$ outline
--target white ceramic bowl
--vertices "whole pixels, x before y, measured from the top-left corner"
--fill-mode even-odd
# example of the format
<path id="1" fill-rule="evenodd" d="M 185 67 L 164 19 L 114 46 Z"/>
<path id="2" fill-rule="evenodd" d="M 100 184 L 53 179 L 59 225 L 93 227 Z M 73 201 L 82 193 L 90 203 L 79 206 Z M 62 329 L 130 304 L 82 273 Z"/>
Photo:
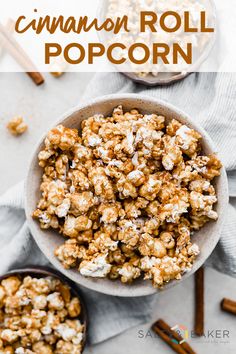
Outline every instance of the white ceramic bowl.
<path id="1" fill-rule="evenodd" d="M 161 291 L 153 288 L 150 281 L 145 281 L 140 279 L 129 285 L 123 284 L 119 281 L 112 281 L 108 279 L 103 279 L 87 278 L 83 276 L 75 269 L 66 270 L 54 255 L 55 248 L 64 242 L 64 238 L 58 232 L 51 230 L 41 230 L 38 221 L 34 220 L 31 215 L 35 208 L 40 196 L 39 186 L 41 182 L 42 170 L 38 165 L 38 154 L 43 146 L 43 138 L 35 149 L 29 168 L 26 184 L 25 196 L 26 202 L 26 214 L 29 227 L 34 238 L 40 248 L 54 266 L 65 275 L 72 280 L 81 285 L 94 290 L 111 295 L 132 297 L 139 296 L 148 295 Z M 122 104 L 125 111 L 133 108 L 137 108 L 143 113 L 156 113 L 165 116 L 167 120 L 176 119 L 194 129 L 198 131 L 202 136 L 202 146 L 204 153 L 208 154 L 215 152 L 214 146 L 210 138 L 207 134 L 197 123 L 197 116 L 194 121 L 190 117 L 180 110 L 171 105 L 159 100 L 142 95 L 132 94 L 125 94 L 121 95 L 112 95 L 101 97 L 73 109 L 69 112 L 65 114 L 56 122 L 54 126 L 60 123 L 67 127 L 80 129 L 81 121 L 95 114 L 100 113 L 107 117 L 112 112 L 113 108 Z M 226 173 L 222 167 L 221 176 L 216 179 L 215 183 L 218 199 L 216 207 L 219 217 L 216 222 L 210 222 L 203 227 L 200 231 L 196 232 L 192 238 L 194 242 L 198 244 L 201 252 L 194 264 L 191 271 L 183 275 L 182 280 L 178 281 L 172 281 L 165 286 L 165 290 L 179 283 L 191 275 L 202 265 L 212 252 L 216 245 L 219 239 L 224 215 L 228 201 L 228 194 Z"/>

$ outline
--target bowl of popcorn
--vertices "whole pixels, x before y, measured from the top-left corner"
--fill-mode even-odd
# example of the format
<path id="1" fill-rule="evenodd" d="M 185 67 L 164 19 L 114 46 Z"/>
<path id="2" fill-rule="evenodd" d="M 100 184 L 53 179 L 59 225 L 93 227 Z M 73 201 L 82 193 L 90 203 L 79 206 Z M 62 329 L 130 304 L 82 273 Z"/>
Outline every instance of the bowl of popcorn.
<path id="1" fill-rule="evenodd" d="M 26 215 L 31 232 L 39 246 L 54 266 L 72 280 L 88 288 L 108 294 L 120 296 L 137 296 L 148 295 L 173 286 L 193 273 L 204 263 L 218 242 L 228 199 L 226 173 L 216 153 L 213 143 L 205 131 L 193 120 L 183 112 L 170 104 L 150 97 L 134 94 L 121 94 L 101 97 L 75 108 L 61 118 L 52 129 L 48 131 L 35 150 L 30 166 L 26 183 Z"/>
<path id="2" fill-rule="evenodd" d="M 212 69 L 211 53 L 217 38 L 216 35 L 216 7 L 213 0 L 185 0 L 181 1 L 171 0 L 167 1 L 163 0 L 156 1 L 152 0 L 131 0 L 127 1 L 119 0 L 107 0 L 101 2 L 98 11 L 98 17 L 102 22 L 107 18 L 111 19 L 115 24 L 122 19 L 123 21 L 123 26 L 117 26 L 114 30 L 98 32 L 99 38 L 108 48 L 112 45 L 113 47 L 109 58 L 119 71 L 132 80 L 136 82 L 147 86 L 168 85 L 180 81 L 192 73 L 200 71 L 200 66 L 204 64 L 205 68 Z M 176 49 L 177 44 L 185 54 L 185 55 L 180 54 Z M 189 44 L 191 47 L 191 55 L 189 56 L 187 48 Z M 205 14 L 204 21 L 201 14 Z"/>
<path id="3" fill-rule="evenodd" d="M 57 272 L 44 268 L 25 268 L 11 271 L 4 275 L 0 276 L 0 302 L 1 306 L 0 353 L 19 354 L 60 354 L 64 353 L 79 354 L 83 352 L 86 338 L 86 328 L 87 320 L 85 307 L 77 288 Z"/>

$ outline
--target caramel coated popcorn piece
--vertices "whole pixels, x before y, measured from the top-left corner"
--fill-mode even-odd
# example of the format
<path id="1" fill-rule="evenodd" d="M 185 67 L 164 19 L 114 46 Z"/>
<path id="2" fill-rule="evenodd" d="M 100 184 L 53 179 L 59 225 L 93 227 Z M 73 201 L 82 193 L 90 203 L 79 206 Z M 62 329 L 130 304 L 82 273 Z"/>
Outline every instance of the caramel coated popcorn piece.
<path id="1" fill-rule="evenodd" d="M 75 318 L 73 317 L 78 317 L 80 314 L 81 310 L 81 306 L 79 301 L 78 298 L 73 298 L 67 305 L 67 309 L 70 317 Z"/>
<path id="2" fill-rule="evenodd" d="M 92 206 L 94 205 L 93 194 L 93 193 L 89 191 L 87 191 L 80 193 L 76 193 L 72 194 L 70 198 L 71 204 L 71 209 L 70 207 L 71 212 L 74 216 L 78 216 L 84 213 L 87 213 Z"/>
<path id="3" fill-rule="evenodd" d="M 76 129 L 70 129 L 65 127 L 61 125 L 59 125 L 59 126 L 53 129 L 49 132 L 45 141 L 45 144 L 47 148 L 49 147 L 54 148 L 52 147 L 57 147 L 64 151 L 73 148 L 75 144 L 78 140 L 78 133 Z"/>
<path id="4" fill-rule="evenodd" d="M 62 263 L 65 268 L 77 268 L 82 275 L 89 277 L 119 279 L 125 283 L 129 283 L 143 275 L 145 279 L 152 280 L 154 287 L 161 287 L 172 279 L 180 279 L 182 274 L 190 269 L 199 252 L 198 246 L 191 243 L 192 232 L 198 230 L 211 220 L 216 220 L 218 216 L 214 208 L 218 198 L 212 180 L 220 174 L 221 164 L 215 155 L 202 155 L 201 146 L 201 135 L 193 129 L 174 119 L 170 121 L 157 114 L 141 114 L 136 108 L 125 113 L 121 105 L 113 110 L 111 115 L 107 117 L 97 114 L 84 120 L 81 125 L 81 135 L 77 129 L 70 129 L 60 125 L 49 132 L 45 140 L 45 147 L 39 154 L 39 163 L 44 172 L 40 188 L 41 197 L 33 216 L 39 220 L 42 229 L 56 228 L 65 238 L 65 242 L 55 250 L 55 254 Z M 69 350 L 63 336 L 56 352 Z M 45 299 L 39 299 L 34 305 L 35 309 L 44 310 Z M 4 289 L 0 290 L 0 305 L 4 300 Z M 67 310 L 73 313 L 72 307 L 67 306 Z M 54 289 L 54 293 L 59 293 L 58 289 Z M 59 316 L 65 316 L 63 310 Z M 13 302 L 17 304 L 17 297 Z"/>
<path id="5" fill-rule="evenodd" d="M 94 188 L 95 193 L 98 197 L 102 197 L 106 200 L 114 200 L 115 198 L 114 192 L 113 188 L 112 183 L 107 176 L 103 167 L 96 167 L 92 169 L 89 172 L 88 176 Z"/>
<path id="6" fill-rule="evenodd" d="M 159 192 L 161 188 L 161 184 L 162 184 L 157 175 L 150 175 L 148 179 L 142 186 L 140 189 L 139 193 L 140 195 L 141 196 L 147 199 L 152 201 L 152 200 L 156 199 L 157 195 Z"/>
<path id="7" fill-rule="evenodd" d="M 120 203 L 116 202 L 117 203 L 109 203 L 101 204 L 98 209 L 98 210 L 101 215 L 100 221 L 106 224 L 113 223 L 115 223 L 117 220 L 122 210 L 122 207 Z"/>
<path id="8" fill-rule="evenodd" d="M 163 258 L 167 253 L 166 248 L 164 244 L 160 239 L 156 238 L 154 238 L 148 234 L 143 234 L 141 237 L 139 249 L 141 255 L 148 256 L 154 256 L 157 258 Z"/>
<path id="9" fill-rule="evenodd" d="M 11 134 L 16 136 L 21 135 L 24 133 L 25 133 L 28 128 L 27 124 L 24 121 L 22 117 L 16 117 L 12 119 L 11 119 L 8 124 L 7 127 L 8 129 Z"/>
<path id="10" fill-rule="evenodd" d="M 77 345 L 72 343 L 61 340 L 57 343 L 56 347 L 55 354 L 76 354 L 81 352 L 81 345 Z"/>
<path id="11" fill-rule="evenodd" d="M 20 284 L 20 281 L 18 277 L 14 276 L 11 276 L 7 278 L 2 280 L 1 285 L 3 290 L 5 294 L 9 296 L 15 294 L 19 288 Z"/>
<path id="12" fill-rule="evenodd" d="M 133 265 L 132 262 L 128 263 L 126 263 L 121 267 L 119 271 L 119 275 L 121 276 L 121 281 L 124 283 L 129 283 L 133 281 L 135 279 L 141 276 L 141 272 L 138 266 Z"/>
<path id="13" fill-rule="evenodd" d="M 164 167 L 165 170 L 169 171 L 173 170 L 173 168 L 181 162 L 182 162 L 182 154 L 180 149 L 178 145 L 176 145 L 176 141 L 175 138 L 171 138 L 167 135 L 164 139 L 164 145 L 165 147 L 163 152 L 162 163 Z"/>
<path id="14" fill-rule="evenodd" d="M 65 267 L 65 268 L 69 268 L 75 266 L 76 266 L 77 262 L 78 259 L 80 254 L 80 250 L 78 244 L 76 240 L 67 240 L 64 244 L 60 246 L 55 250 L 55 254 Z"/>

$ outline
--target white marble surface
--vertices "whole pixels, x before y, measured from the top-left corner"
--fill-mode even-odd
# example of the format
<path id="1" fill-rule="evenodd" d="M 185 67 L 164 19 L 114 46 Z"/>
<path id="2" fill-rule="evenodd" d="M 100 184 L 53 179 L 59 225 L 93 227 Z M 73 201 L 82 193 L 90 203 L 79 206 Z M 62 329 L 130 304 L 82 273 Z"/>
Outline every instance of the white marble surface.
<path id="1" fill-rule="evenodd" d="M 0 164 L 1 168 L 0 187 L 0 194 L 8 188 L 25 177 L 30 156 L 36 143 L 47 129 L 51 126 L 58 116 L 78 103 L 92 74 L 67 74 L 57 80 L 46 73 L 46 84 L 40 87 L 36 87 L 25 74 L 0 74 L 0 90 L 1 94 L 0 115 Z M 207 268 L 206 275 L 206 337 L 189 340 L 197 353 L 208 354 L 236 354 L 236 317 L 222 312 L 219 307 L 220 300 L 224 297 L 236 298 L 236 280 Z M 85 354 L 115 354 L 172 353 L 171 349 L 151 332 L 149 332 L 151 323 L 131 329 L 123 334 L 98 345 L 86 349 Z M 179 324 L 186 326 L 189 332 L 193 329 L 193 312 L 194 308 L 193 287 L 193 278 L 191 278 L 176 287 L 165 292 L 159 296 L 158 304 L 153 313 L 153 321 L 159 318 L 163 318 L 171 325 Z M 12 137 L 6 130 L 7 121 L 15 115 L 23 115 L 29 126 L 29 131 L 20 138 Z M 223 330 L 229 331 L 229 338 L 223 338 Z"/>

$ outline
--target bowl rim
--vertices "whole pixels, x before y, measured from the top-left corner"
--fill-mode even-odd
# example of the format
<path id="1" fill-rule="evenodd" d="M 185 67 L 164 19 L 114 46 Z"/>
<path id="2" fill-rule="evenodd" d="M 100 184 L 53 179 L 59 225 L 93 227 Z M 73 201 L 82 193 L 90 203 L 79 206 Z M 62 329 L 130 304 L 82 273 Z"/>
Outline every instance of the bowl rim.
<path id="1" fill-rule="evenodd" d="M 81 306 L 82 311 L 82 315 L 78 316 L 79 320 L 83 319 L 81 322 L 84 326 L 81 354 L 83 353 L 87 343 L 88 323 L 88 314 L 87 309 L 84 298 L 77 286 L 70 280 L 62 274 L 57 270 L 50 267 L 44 266 L 27 265 L 27 266 L 20 268 L 15 268 L 6 272 L 7 273 L 0 274 L 0 282 L 5 279 L 11 276 L 26 276 L 28 275 L 38 277 L 46 277 L 50 276 L 59 279 L 63 283 L 69 287 L 73 295 L 79 299 Z"/>
<path id="2" fill-rule="evenodd" d="M 218 233 L 215 237 L 208 252 L 200 261 L 196 260 L 193 265 L 190 271 L 183 274 L 181 280 L 173 280 L 168 283 L 161 289 L 157 289 L 153 287 L 149 287 L 147 282 L 146 290 L 142 289 L 135 289 L 135 292 L 130 290 L 129 286 L 125 289 L 115 291 L 108 289 L 103 289 L 99 282 L 93 283 L 90 278 L 81 276 L 80 282 L 70 269 L 65 269 L 59 261 L 51 259 L 47 247 L 44 246 L 42 241 L 38 234 L 32 215 L 32 211 L 29 206 L 31 172 L 37 152 L 40 146 L 43 142 L 48 131 L 59 124 L 63 124 L 63 122 L 71 116 L 82 110 L 98 104 L 106 103 L 119 100 L 125 104 L 124 100 L 133 100 L 160 106 L 173 112 L 178 116 L 179 121 L 184 123 L 197 130 L 202 136 L 202 140 L 206 141 L 212 153 L 216 151 L 214 144 L 208 133 L 186 113 L 179 108 L 163 100 L 157 99 L 148 95 L 131 93 L 123 93 L 121 94 L 112 94 L 85 101 L 62 114 L 53 124 L 49 126 L 34 148 L 32 153 L 25 182 L 25 187 L 24 196 L 26 219 L 31 234 L 42 252 L 57 270 L 72 281 L 80 285 L 92 290 L 109 295 L 123 297 L 135 297 L 146 296 L 162 292 L 178 284 L 186 279 L 201 267 L 214 250 L 220 238 L 226 210 L 229 201 L 227 176 L 224 166 L 222 167 L 220 176 L 221 180 L 221 187 L 224 188 L 224 192 L 221 196 L 221 213 L 220 218 L 216 221 L 218 224 Z"/>

